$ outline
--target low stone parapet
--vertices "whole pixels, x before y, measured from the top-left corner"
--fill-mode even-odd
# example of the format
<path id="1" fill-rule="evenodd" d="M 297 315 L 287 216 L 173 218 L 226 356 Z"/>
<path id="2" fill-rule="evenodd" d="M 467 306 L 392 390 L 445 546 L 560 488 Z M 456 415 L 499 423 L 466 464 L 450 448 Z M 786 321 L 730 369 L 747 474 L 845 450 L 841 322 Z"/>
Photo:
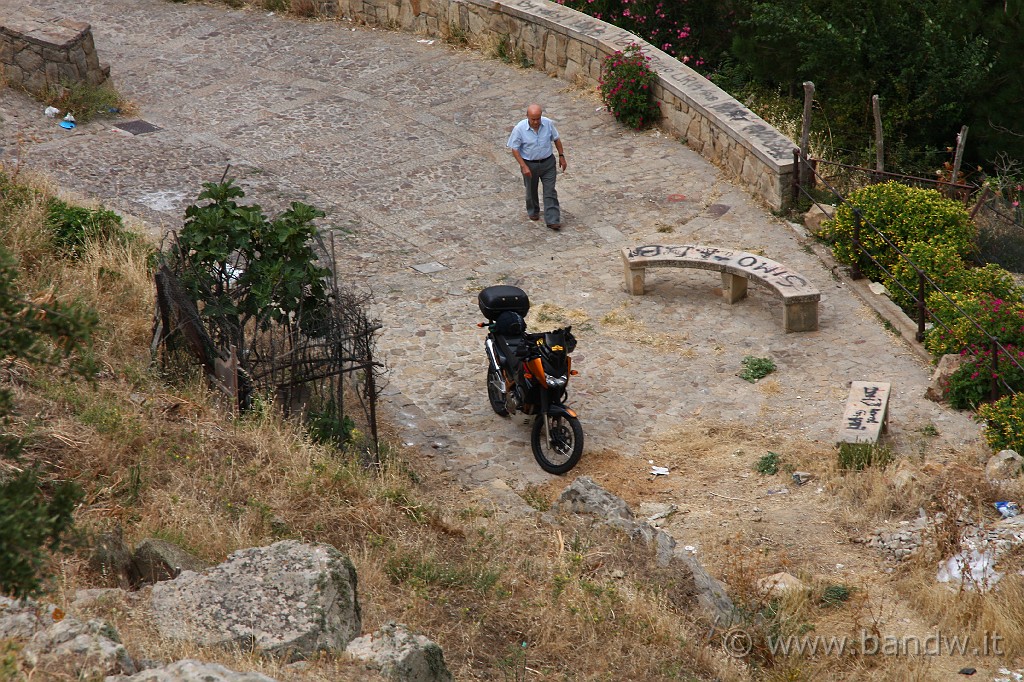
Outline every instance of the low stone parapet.
<path id="1" fill-rule="evenodd" d="M 713 83 L 678 60 L 624 30 L 548 0 L 511 0 L 503 3 L 492 0 L 324 0 L 320 10 L 359 21 L 431 35 L 445 36 L 457 29 L 488 50 L 503 42 L 505 52 L 569 83 L 581 80 L 596 85 L 605 58 L 633 43 L 641 45 L 659 79 L 653 91 L 664 116 L 661 125 L 707 159 L 724 168 L 776 210 L 784 209 L 789 200 L 795 166 L 793 159 L 795 144 Z"/>
<path id="2" fill-rule="evenodd" d="M 109 78 L 110 67 L 99 62 L 89 23 L 63 18 L 49 17 L 26 8 L 9 17 L 4 17 L 0 26 L 0 70 L 6 85 L 25 89 L 35 94 L 43 94 L 51 87 L 57 87 L 67 83 L 85 83 L 98 86 Z"/>

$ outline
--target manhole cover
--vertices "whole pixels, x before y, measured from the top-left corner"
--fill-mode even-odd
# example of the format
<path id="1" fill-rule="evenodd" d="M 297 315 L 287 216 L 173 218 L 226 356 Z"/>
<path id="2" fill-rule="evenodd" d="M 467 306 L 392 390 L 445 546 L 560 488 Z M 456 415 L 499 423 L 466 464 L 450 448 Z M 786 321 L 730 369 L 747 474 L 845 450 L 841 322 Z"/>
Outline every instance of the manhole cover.
<path id="1" fill-rule="evenodd" d="M 148 134 L 162 129 L 144 120 L 135 120 L 121 123 L 115 124 L 116 128 L 123 130 L 133 135 Z"/>
<path id="2" fill-rule="evenodd" d="M 445 266 L 437 262 L 430 262 L 428 263 L 420 264 L 411 266 L 413 269 L 423 274 L 431 274 L 445 269 Z"/>

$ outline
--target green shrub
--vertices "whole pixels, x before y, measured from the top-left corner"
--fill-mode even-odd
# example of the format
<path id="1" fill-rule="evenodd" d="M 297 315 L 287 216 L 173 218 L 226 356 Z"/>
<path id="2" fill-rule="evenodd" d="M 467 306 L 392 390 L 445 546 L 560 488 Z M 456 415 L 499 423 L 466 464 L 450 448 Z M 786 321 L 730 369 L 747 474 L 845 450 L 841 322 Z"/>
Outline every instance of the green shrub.
<path id="1" fill-rule="evenodd" d="M 962 274 L 966 269 L 966 263 L 958 252 L 947 244 L 926 242 L 919 242 L 908 245 L 905 251 L 909 259 L 900 258 L 895 261 L 890 270 L 890 275 L 882 279 L 891 299 L 912 317 L 916 318 L 916 298 L 919 292 L 919 281 L 918 270 L 910 263 L 912 262 L 931 279 L 935 286 L 946 292 L 959 291 L 959 282 Z M 934 288 L 926 282 L 925 296 Z"/>
<path id="2" fill-rule="evenodd" d="M 779 454 L 771 451 L 759 458 L 755 465 L 755 470 L 762 475 L 775 475 L 779 472 L 781 459 Z"/>
<path id="3" fill-rule="evenodd" d="M 870 466 L 878 466 L 883 468 L 892 461 L 892 453 L 888 448 L 870 443 L 840 443 L 838 451 L 838 464 L 840 469 L 847 470 L 860 471 Z"/>
<path id="4" fill-rule="evenodd" d="M 51 231 L 56 251 L 60 256 L 78 260 L 90 244 L 112 241 L 125 244 L 135 238 L 124 229 L 121 216 L 113 211 L 103 208 L 93 209 L 72 205 L 52 197 L 47 203 L 46 228 Z"/>
<path id="5" fill-rule="evenodd" d="M 754 383 L 776 370 L 776 364 L 769 358 L 759 358 L 752 356 L 745 356 L 741 362 L 743 369 L 738 376 L 743 379 L 749 382 Z"/>
<path id="6" fill-rule="evenodd" d="M 321 406 L 312 407 L 307 411 L 306 420 L 307 429 L 312 440 L 317 443 L 332 445 L 341 448 L 351 441 L 355 427 L 354 421 L 347 415 L 342 415 L 335 401 L 332 397 Z"/>
<path id="7" fill-rule="evenodd" d="M 988 350 L 990 345 L 989 335 L 996 338 L 1001 344 L 1024 348 L 1024 304 L 1018 300 L 1007 301 L 984 293 L 979 294 L 956 292 L 944 296 L 934 291 L 927 299 L 927 305 L 936 325 L 927 333 L 924 343 L 927 350 L 935 357 L 968 349 L 974 352 Z"/>
<path id="8" fill-rule="evenodd" d="M 30 465 L 0 466 L 0 593 L 20 597 L 36 594 L 42 588 L 48 552 L 63 549 L 73 528 L 73 510 L 82 496 L 78 486 L 69 482 L 50 483 L 39 466 Z M 97 320 L 95 312 L 80 305 L 30 300 L 20 288 L 13 256 L 0 245 L 0 358 L 37 366 L 55 366 L 71 356 L 72 367 L 84 373 L 92 369 L 75 354 L 87 351 Z M 15 404 L 12 391 L 0 385 L 0 460 L 18 461 L 23 442 L 5 432 L 3 422 Z"/>
<path id="9" fill-rule="evenodd" d="M 82 82 L 66 81 L 57 86 L 48 88 L 43 97 L 44 101 L 64 113 L 71 113 L 78 124 L 84 124 L 96 117 L 114 116 L 131 105 L 108 83 L 97 86 Z"/>
<path id="10" fill-rule="evenodd" d="M 912 317 L 916 319 L 916 298 L 919 292 L 919 278 L 916 269 L 911 265 L 911 261 L 932 281 L 925 284 L 925 299 L 936 288 L 947 293 L 964 292 L 974 294 L 988 294 L 994 298 L 1015 302 L 1022 301 L 1022 290 L 1016 283 L 1011 273 L 996 264 L 989 264 L 979 268 L 970 266 L 957 252 L 946 244 L 936 244 L 929 242 L 918 242 L 909 245 L 905 251 L 909 260 L 901 258 L 893 264 L 889 275 L 882 280 L 889 292 L 891 299 Z"/>
<path id="11" fill-rule="evenodd" d="M 623 51 L 618 51 L 606 58 L 603 64 L 600 86 L 601 97 L 607 108 L 618 120 L 628 127 L 636 129 L 641 129 L 657 122 L 661 118 L 660 105 L 654 98 L 653 89 L 658 77 L 649 67 L 650 58 L 642 53 L 639 45 L 632 43 Z"/>
<path id="12" fill-rule="evenodd" d="M 1024 407 L 1024 392 L 1011 396 L 1005 396 L 992 403 L 982 405 L 978 408 L 976 418 L 986 421 L 984 437 L 991 448 L 996 451 L 1007 449 L 1012 449 L 1018 452 L 1024 451 Z"/>
<path id="13" fill-rule="evenodd" d="M 970 253 L 975 235 L 975 229 L 962 205 L 943 197 L 938 191 L 911 187 L 895 182 L 869 186 L 856 190 L 837 208 L 829 229 L 833 242 L 833 254 L 840 263 L 851 266 L 858 265 L 865 276 L 882 282 L 885 278 L 882 268 L 890 270 L 901 257 L 885 240 L 904 252 L 914 243 L 927 242 L 964 258 Z M 854 214 L 855 208 L 861 215 L 860 240 L 862 247 L 877 263 L 861 253 L 856 253 L 853 246 Z"/>

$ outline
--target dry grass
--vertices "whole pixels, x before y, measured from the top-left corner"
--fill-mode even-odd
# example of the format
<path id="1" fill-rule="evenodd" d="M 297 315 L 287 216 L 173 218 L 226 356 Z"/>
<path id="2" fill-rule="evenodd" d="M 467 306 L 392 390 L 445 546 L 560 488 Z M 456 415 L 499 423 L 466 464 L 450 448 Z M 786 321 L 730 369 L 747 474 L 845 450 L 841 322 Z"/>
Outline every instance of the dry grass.
<path id="1" fill-rule="evenodd" d="M 86 535 L 121 527 L 129 544 L 151 536 L 170 540 L 209 562 L 219 562 L 234 550 L 290 538 L 333 544 L 352 558 L 358 570 L 366 633 L 390 620 L 400 621 L 440 642 L 457 679 L 511 679 L 524 664 L 531 679 L 599 679 L 612 669 L 629 679 L 664 680 L 691 677 L 745 680 L 745 673 L 709 650 L 689 613 L 690 601 L 670 590 L 646 548 L 617 545 L 615 539 L 584 527 L 560 538 L 552 528 L 529 519 L 519 523 L 497 522 L 440 478 L 425 485 L 399 449 L 386 452 L 383 466 L 366 468 L 359 457 L 312 444 L 298 425 L 281 420 L 269 405 L 237 419 L 218 408 L 217 398 L 193 373 L 171 374 L 152 362 L 149 353 L 153 292 L 142 249 L 94 248 L 77 261 L 53 261 L 42 233 L 40 204 L 31 202 L 27 211 L 2 232 L 3 242 L 28 265 L 26 287 L 53 286 L 56 292 L 72 292 L 98 310 L 102 320 L 94 351 L 101 370 L 93 384 L 17 367 L 18 411 L 10 427 L 27 439 L 27 456 L 50 466 L 55 475 L 80 482 L 87 496 L 75 518 Z M 166 661 L 189 656 L 219 662 L 238 670 L 257 670 L 281 680 L 359 679 L 361 668 L 342 655 L 322 656 L 303 671 L 241 651 L 207 650 L 160 639 L 146 615 L 145 592 L 128 596 L 124 602 L 95 605 L 91 610 L 113 622 L 133 655 Z M 84 550 L 57 562 L 53 598 L 67 607 L 79 588 L 117 585 L 117 579 L 93 571 Z M 583 313 L 540 306 L 537 317 L 583 323 Z M 553 499 L 554 489 L 534 491 L 541 505 Z M 612 577 L 605 565 L 621 566 L 625 578 Z"/>
<path id="2" fill-rule="evenodd" d="M 690 587 L 657 565 L 648 549 L 613 531 L 567 521 L 559 530 L 532 518 L 510 521 L 492 517 L 442 473 L 412 469 L 417 453 L 391 448 L 380 467 L 365 467 L 358 456 L 311 444 L 303 431 L 265 405 L 240 419 L 225 413 L 198 377 L 154 366 L 149 355 L 152 289 L 142 250 L 127 248 L 94 249 L 77 262 L 54 262 L 40 227 L 42 205 L 33 199 L 19 215 L 8 215 L 0 239 L 20 257 L 30 291 L 74 292 L 100 311 L 103 325 L 95 348 L 101 371 L 94 384 L 68 380 L 23 366 L 10 367 L 3 379 L 16 390 L 19 409 L 10 428 L 28 438 L 28 456 L 51 465 L 56 475 L 80 481 L 88 495 L 76 518 L 89 534 L 120 526 L 131 543 L 153 535 L 172 541 L 213 563 L 238 549 L 290 538 L 333 544 L 352 558 L 359 574 L 365 633 L 395 619 L 438 640 L 457 679 L 529 680 L 671 679 L 772 680 L 935 680 L 932 661 L 861 656 L 840 659 L 777 654 L 765 646 L 770 635 L 889 633 L 901 619 L 975 637 L 998 631 L 1008 653 L 1024 654 L 1024 579 L 1014 574 L 1023 561 L 1013 552 L 1002 559 L 1006 576 L 991 593 L 959 591 L 934 583 L 936 562 L 960 545 L 955 527 L 940 527 L 918 560 L 901 565 L 888 579 L 878 572 L 883 561 L 859 545 L 836 546 L 846 538 L 925 511 L 992 519 L 995 499 L 1024 499 L 1024 484 L 985 484 L 978 451 L 903 454 L 885 470 L 841 471 L 832 445 L 805 442 L 777 430 L 770 419 L 743 424 L 696 417 L 644 444 L 641 462 L 610 451 L 590 451 L 576 473 L 591 476 L 634 506 L 661 495 L 692 508 L 676 514 L 680 536 L 699 544 L 702 563 L 727 585 L 759 647 L 745 664 L 726 658 L 692 605 Z M 133 655 L 164 660 L 190 656 L 288 681 L 359 679 L 366 673 L 341 655 L 324 655 L 302 670 L 243 651 L 205 650 L 160 639 L 146 615 L 144 592 L 120 602 L 97 604 L 90 612 L 113 621 Z M 655 337 L 623 306 L 594 321 L 583 311 L 542 304 L 530 313 L 531 326 L 600 324 L 604 333 L 643 343 L 680 343 L 680 337 Z M 79 588 L 114 584 L 89 568 L 86 551 L 56 562 L 54 599 L 68 605 Z M 808 589 L 779 599 L 760 591 L 759 578 L 787 570 L 805 582 Z M 754 497 L 751 488 L 787 485 L 792 469 L 815 472 L 813 482 L 783 498 Z M 566 482 L 561 480 L 523 492 L 533 506 L 546 509 Z M 783 470 L 775 478 L 758 475 L 753 464 L 768 451 L 779 453 Z M 820 568 L 840 561 L 865 566 L 847 585 Z M 643 475 L 648 458 L 673 471 L 657 481 Z M 852 589 L 847 602 L 825 605 L 824 596 L 839 587 Z M 769 397 L 783 389 L 770 377 L 756 387 Z"/>

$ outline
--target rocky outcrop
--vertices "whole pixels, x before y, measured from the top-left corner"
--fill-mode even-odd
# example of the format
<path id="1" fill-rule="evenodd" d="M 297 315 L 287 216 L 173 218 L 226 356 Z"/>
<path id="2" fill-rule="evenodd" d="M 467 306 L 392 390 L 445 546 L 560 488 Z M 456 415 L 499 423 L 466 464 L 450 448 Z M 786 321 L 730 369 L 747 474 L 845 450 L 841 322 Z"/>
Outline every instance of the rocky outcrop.
<path id="1" fill-rule="evenodd" d="M 275 680 L 262 674 L 253 672 L 236 672 L 218 664 L 205 663 L 189 659 L 184 659 L 162 667 L 146 670 L 129 677 L 108 678 L 107 682 L 275 682 Z"/>
<path id="2" fill-rule="evenodd" d="M 202 571 L 210 566 L 173 543 L 156 538 L 147 538 L 137 545 L 131 559 L 131 577 L 134 584 L 150 584 L 175 578 L 183 571 Z"/>
<path id="3" fill-rule="evenodd" d="M 357 595 L 356 572 L 351 561 L 330 545 L 309 545 L 293 541 L 282 541 L 268 547 L 247 549 L 232 553 L 226 562 L 200 573 L 185 571 L 175 579 L 154 585 L 151 598 L 153 619 L 162 637 L 208 646 L 213 645 L 251 647 L 270 654 L 299 658 L 321 650 L 341 650 L 360 633 L 361 618 Z"/>
<path id="4" fill-rule="evenodd" d="M 442 650 L 436 643 L 421 635 L 412 634 L 403 624 L 389 623 L 376 633 L 357 638 L 349 644 L 347 652 L 378 670 L 385 678 L 394 682 L 452 682 L 453 678 L 445 662 Z"/>
<path id="5" fill-rule="evenodd" d="M 711 576 L 707 572 L 692 553 L 678 546 L 674 538 L 666 532 L 655 527 L 646 521 L 638 521 L 624 500 L 608 492 L 588 477 L 579 477 L 568 486 L 552 506 L 552 513 L 586 514 L 601 518 L 605 524 L 623 530 L 631 539 L 643 541 L 655 550 L 658 565 L 675 569 L 684 577 L 691 579 L 697 603 L 719 624 L 730 623 L 735 615 L 735 609 L 722 584 Z"/>
<path id="6" fill-rule="evenodd" d="M 120 527 L 100 533 L 95 539 L 88 563 L 92 569 L 106 578 L 126 587 L 132 575 L 132 557 L 131 550 L 123 537 L 123 533 Z"/>
<path id="7" fill-rule="evenodd" d="M 20 653 L 25 663 L 35 669 L 35 675 L 40 679 L 91 679 L 114 675 L 134 674 L 138 669 L 119 639 L 118 633 L 111 625 L 99 620 L 82 621 L 65 615 L 53 605 L 42 605 L 30 600 L 14 600 L 0 596 L 0 640 L 15 639 L 24 642 Z"/>
<path id="8" fill-rule="evenodd" d="M 945 354 L 940 359 L 931 376 L 928 388 L 925 393 L 926 398 L 935 402 L 944 402 L 948 396 L 950 378 L 959 368 L 963 363 L 963 357 L 959 354 Z"/>
<path id="9" fill-rule="evenodd" d="M 1016 452 L 1012 450 L 1002 450 L 987 461 L 985 469 L 985 473 L 986 479 L 990 482 L 996 482 L 1008 480 L 1016 478 L 1020 476 L 1024 470 L 1024 459 Z"/>

